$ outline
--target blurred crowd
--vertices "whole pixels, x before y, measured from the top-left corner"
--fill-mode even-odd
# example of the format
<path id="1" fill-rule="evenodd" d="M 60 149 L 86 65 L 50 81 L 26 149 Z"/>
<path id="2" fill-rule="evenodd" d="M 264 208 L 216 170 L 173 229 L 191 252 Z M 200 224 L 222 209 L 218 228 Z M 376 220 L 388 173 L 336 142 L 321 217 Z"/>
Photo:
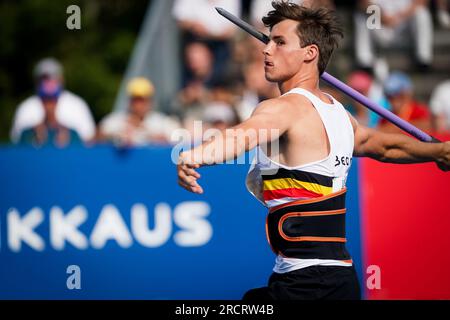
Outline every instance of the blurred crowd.
<path id="1" fill-rule="evenodd" d="M 125 111 L 114 111 L 96 124 L 87 103 L 80 97 L 65 88 L 63 66 L 55 58 L 45 58 L 36 65 L 33 74 L 36 86 L 35 94 L 24 101 L 17 107 L 11 131 L 11 140 L 17 144 L 38 146 L 51 145 L 62 147 L 76 144 L 111 143 L 122 146 L 142 146 L 150 144 L 170 144 L 172 132 L 180 128 L 193 131 L 195 121 L 201 120 L 204 127 L 222 129 L 232 126 L 248 118 L 259 102 L 279 95 L 278 86 L 264 79 L 263 44 L 239 30 L 226 20 L 216 17 L 214 7 L 221 7 L 238 16 L 247 20 L 263 32 L 267 32 L 260 19 L 272 8 L 270 0 L 257 0 L 245 1 L 247 10 L 243 10 L 243 0 L 175 0 L 172 12 L 181 32 L 183 69 L 180 89 L 168 106 L 154 106 L 155 89 L 151 80 L 140 76 L 132 79 L 127 83 L 128 105 Z M 448 0 L 358 0 L 353 10 L 354 55 L 347 58 L 352 60 L 352 69 L 341 80 L 387 109 L 426 132 L 450 132 L 450 74 L 447 80 L 437 85 L 431 94 L 429 101 L 418 101 L 411 73 L 429 74 L 433 72 L 433 34 L 436 28 L 447 29 L 450 37 L 450 8 Z M 345 103 L 351 113 L 363 124 L 389 132 L 400 130 L 361 105 L 347 98 L 334 88 L 326 87 L 326 91 Z M 406 70 L 391 70 L 388 61 L 382 58 L 382 51 L 405 41 L 404 57 L 414 62 L 414 68 Z M 293 1 L 306 6 L 327 7 L 339 11 L 341 5 L 330 0 Z M 373 28 L 369 27 L 367 10 L 372 4 L 381 9 L 379 27 L 373 20 Z"/>

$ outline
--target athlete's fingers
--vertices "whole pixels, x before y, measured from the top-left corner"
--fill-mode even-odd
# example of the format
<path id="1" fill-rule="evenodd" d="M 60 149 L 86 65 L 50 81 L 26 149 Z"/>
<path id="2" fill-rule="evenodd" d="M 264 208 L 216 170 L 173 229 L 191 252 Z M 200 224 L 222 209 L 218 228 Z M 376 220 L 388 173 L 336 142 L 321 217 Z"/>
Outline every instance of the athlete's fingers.
<path id="1" fill-rule="evenodd" d="M 188 191 L 199 194 L 201 194 L 203 193 L 203 189 L 200 185 L 194 186 L 188 184 L 184 181 L 182 180 L 178 180 L 178 184 L 182 187 Z"/>
<path id="2" fill-rule="evenodd" d="M 194 192 L 198 194 L 203 194 L 203 192 L 204 192 L 202 187 L 199 185 L 197 186 L 199 187 L 195 187 L 193 188 L 193 192 Z"/>
<path id="3" fill-rule="evenodd" d="M 178 178 L 181 179 L 185 179 L 187 175 L 186 174 L 184 170 L 183 169 L 182 165 L 178 165 L 177 171 L 178 173 Z"/>
<path id="4" fill-rule="evenodd" d="M 196 181 L 197 179 L 196 178 L 191 176 L 187 176 L 184 180 L 184 182 L 193 187 L 197 187 L 198 185 L 197 181 Z"/>
<path id="5" fill-rule="evenodd" d="M 443 143 L 443 153 L 440 159 L 436 161 L 437 166 L 443 171 L 446 172 L 450 171 L 450 141 L 447 141 Z"/>
<path id="6" fill-rule="evenodd" d="M 203 194 L 203 188 L 197 183 L 197 179 L 200 178 L 200 174 L 193 169 L 201 166 L 194 164 L 196 165 L 190 164 L 191 165 L 185 164 L 180 164 L 177 166 L 178 172 L 178 184 L 185 189 L 191 192 L 199 194 Z"/>
<path id="7" fill-rule="evenodd" d="M 199 173 L 193 169 L 188 168 L 184 168 L 184 170 L 183 170 L 187 175 L 192 176 L 198 179 L 201 177 Z"/>
<path id="8" fill-rule="evenodd" d="M 196 178 L 200 178 L 200 174 L 195 170 L 193 169 L 200 167 L 197 165 L 196 164 L 195 168 L 186 164 L 180 164 L 182 165 L 178 165 L 178 169 L 183 171 L 186 175 L 190 175 L 196 177 Z"/>
<path id="9" fill-rule="evenodd" d="M 203 193 L 203 189 L 197 182 L 196 186 L 192 186 L 192 188 L 191 186 L 192 192 L 199 194 L 202 194 Z"/>
<path id="10" fill-rule="evenodd" d="M 439 168 L 440 169 L 445 172 L 446 172 L 450 171 L 450 165 L 441 163 L 436 163 Z"/>
<path id="11" fill-rule="evenodd" d="M 178 174 L 179 178 L 183 180 L 184 181 L 189 184 L 196 180 L 197 178 L 188 173 L 185 168 L 181 168 Z"/>
<path id="12" fill-rule="evenodd" d="M 188 168 L 186 165 L 179 165 L 179 176 L 183 177 L 181 178 L 186 178 L 187 176 L 191 176 L 197 179 L 198 179 L 201 177 L 199 173 L 193 169 Z"/>
<path id="13" fill-rule="evenodd" d="M 178 165 L 178 176 L 183 179 L 184 179 L 189 176 L 190 176 L 189 172 L 187 171 L 191 169 L 189 169 L 184 165 Z"/>
<path id="14" fill-rule="evenodd" d="M 193 189 L 194 187 L 187 183 L 183 180 L 180 180 L 179 178 L 178 183 L 179 185 L 189 191 L 192 191 L 192 187 Z"/>
<path id="15" fill-rule="evenodd" d="M 197 187 L 198 186 L 197 179 L 195 176 L 192 176 L 188 174 L 183 170 L 181 170 L 178 175 L 179 179 L 183 181 L 184 183 L 193 187 Z"/>
<path id="16" fill-rule="evenodd" d="M 188 168 L 197 169 L 201 166 L 199 164 L 193 163 L 187 163 L 185 164 Z"/>
<path id="17" fill-rule="evenodd" d="M 183 188 L 188 191 L 193 192 L 192 187 L 184 182 L 185 181 L 179 180 L 178 179 L 178 184 Z"/>

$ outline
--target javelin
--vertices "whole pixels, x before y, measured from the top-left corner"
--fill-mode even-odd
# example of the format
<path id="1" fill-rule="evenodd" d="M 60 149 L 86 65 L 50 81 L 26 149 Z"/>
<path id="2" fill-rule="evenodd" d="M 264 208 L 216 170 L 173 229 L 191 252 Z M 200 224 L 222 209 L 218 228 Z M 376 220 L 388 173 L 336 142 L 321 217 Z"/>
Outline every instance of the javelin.
<path id="1" fill-rule="evenodd" d="M 365 96 L 328 73 L 324 72 L 321 76 L 322 79 L 355 100 L 360 103 L 406 132 L 420 140 L 426 142 L 440 142 L 440 141 L 424 132 L 396 115 L 390 111 L 382 107 L 369 99 Z M 224 9 L 219 7 L 216 7 L 217 12 L 224 17 L 254 37 L 266 44 L 270 41 L 269 37 L 246 22 L 240 19 Z"/>

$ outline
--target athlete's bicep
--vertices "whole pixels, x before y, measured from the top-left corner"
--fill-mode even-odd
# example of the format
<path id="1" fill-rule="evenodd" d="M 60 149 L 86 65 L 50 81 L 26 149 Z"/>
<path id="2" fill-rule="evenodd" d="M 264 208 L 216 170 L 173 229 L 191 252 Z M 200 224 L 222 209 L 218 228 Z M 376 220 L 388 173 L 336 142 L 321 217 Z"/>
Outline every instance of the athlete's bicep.
<path id="1" fill-rule="evenodd" d="M 249 118 L 233 128 L 245 132 L 246 137 L 250 138 L 252 148 L 259 144 L 275 140 L 287 131 L 291 125 L 293 117 L 291 108 L 289 104 L 280 99 L 273 99 L 262 102 L 254 111 L 250 118 Z"/>
<path id="2" fill-rule="evenodd" d="M 349 114 L 350 119 L 354 130 L 354 150 L 353 155 L 356 157 L 370 157 L 375 159 L 379 159 L 384 153 L 386 148 L 386 134 L 359 124 L 357 120 L 355 119 Z"/>

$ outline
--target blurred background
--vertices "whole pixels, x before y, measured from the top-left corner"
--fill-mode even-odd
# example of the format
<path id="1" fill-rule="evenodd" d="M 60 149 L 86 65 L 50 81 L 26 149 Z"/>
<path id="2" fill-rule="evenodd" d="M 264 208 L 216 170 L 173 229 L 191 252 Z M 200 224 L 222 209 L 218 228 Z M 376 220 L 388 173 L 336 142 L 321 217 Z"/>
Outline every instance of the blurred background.
<path id="1" fill-rule="evenodd" d="M 250 287 L 264 286 L 275 261 L 264 235 L 265 209 L 249 196 L 244 185 L 248 165 L 202 168 L 207 193 L 199 198 L 178 188 L 173 162 L 173 134 L 181 129 L 194 134 L 196 121 L 201 120 L 204 128 L 227 128 L 248 118 L 259 102 L 279 95 L 278 87 L 264 80 L 262 45 L 217 14 L 213 7 L 222 7 L 266 32 L 260 20 L 271 8 L 270 0 L 45 1 L 4 1 L 0 2 L 0 179 L 3 183 L 0 200 L 0 298 L 52 298 L 239 299 Z M 450 274 L 443 266 L 450 264 L 450 204 L 446 194 L 450 186 L 450 177 L 431 164 L 401 166 L 381 164 L 365 159 L 358 159 L 353 166 L 349 183 L 348 245 L 357 266 L 365 299 L 450 299 Z M 450 0 L 358 0 L 350 1 L 304 0 L 295 2 L 314 7 L 328 7 L 336 10 L 345 30 L 345 36 L 329 65 L 327 71 L 386 108 L 430 134 L 444 140 L 450 140 Z M 397 128 L 323 82 L 323 90 L 333 95 L 363 124 L 388 132 L 401 132 Z M 66 267 L 77 264 L 82 272 L 82 289 L 68 289 Z M 381 286 L 370 285 L 369 266 L 378 266 L 381 273 Z"/>

